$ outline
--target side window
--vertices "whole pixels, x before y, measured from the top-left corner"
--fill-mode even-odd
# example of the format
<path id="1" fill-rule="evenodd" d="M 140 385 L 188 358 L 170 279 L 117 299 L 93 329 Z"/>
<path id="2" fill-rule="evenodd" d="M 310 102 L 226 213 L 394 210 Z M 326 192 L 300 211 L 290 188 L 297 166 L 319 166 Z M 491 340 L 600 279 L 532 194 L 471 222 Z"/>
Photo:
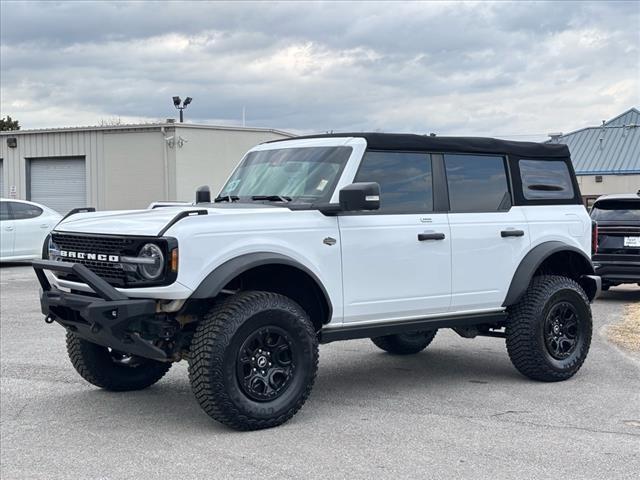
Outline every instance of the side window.
<path id="1" fill-rule="evenodd" d="M 9 202 L 4 201 L 0 201 L 0 221 L 3 220 L 10 220 L 12 219 L 10 210 L 9 209 Z"/>
<path id="2" fill-rule="evenodd" d="M 15 202 L 11 202 L 11 207 L 13 214 L 13 218 L 16 220 L 27 219 L 34 218 L 39 216 L 43 213 L 42 209 L 36 206 L 32 205 Z"/>
<path id="3" fill-rule="evenodd" d="M 510 205 L 510 197 L 504 159 L 502 157 L 492 156 L 445 154 L 444 158 L 448 185 L 451 212 L 489 212 L 498 211 Z"/>
<path id="4" fill-rule="evenodd" d="M 390 152 L 380 152 L 373 151 L 365 153 L 354 182 L 377 182 L 380 186 L 381 195 L 379 213 L 420 213 L 433 211 L 433 193 L 431 159 L 430 155 L 422 153 Z"/>
<path id="5" fill-rule="evenodd" d="M 573 199 L 575 195 L 571 178 L 567 165 L 564 161 L 556 160 L 551 161 L 547 160 L 519 160 L 519 167 L 522 184 L 524 198 L 528 200 L 549 199 Z"/>

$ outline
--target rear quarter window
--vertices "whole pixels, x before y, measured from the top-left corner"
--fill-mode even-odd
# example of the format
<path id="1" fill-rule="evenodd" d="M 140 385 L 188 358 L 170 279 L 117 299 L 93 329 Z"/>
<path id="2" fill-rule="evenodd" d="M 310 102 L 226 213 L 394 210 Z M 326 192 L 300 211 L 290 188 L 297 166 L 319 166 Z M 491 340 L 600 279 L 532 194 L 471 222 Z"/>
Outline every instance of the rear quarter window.
<path id="1" fill-rule="evenodd" d="M 26 204 L 15 202 L 11 202 L 11 207 L 14 220 L 30 219 L 42 215 L 43 211 L 42 209 L 34 205 Z"/>
<path id="2" fill-rule="evenodd" d="M 571 175 L 567 165 L 564 161 L 558 160 L 523 160 L 519 160 L 519 167 L 524 198 L 528 200 L 566 200 L 573 199 L 575 196 Z"/>

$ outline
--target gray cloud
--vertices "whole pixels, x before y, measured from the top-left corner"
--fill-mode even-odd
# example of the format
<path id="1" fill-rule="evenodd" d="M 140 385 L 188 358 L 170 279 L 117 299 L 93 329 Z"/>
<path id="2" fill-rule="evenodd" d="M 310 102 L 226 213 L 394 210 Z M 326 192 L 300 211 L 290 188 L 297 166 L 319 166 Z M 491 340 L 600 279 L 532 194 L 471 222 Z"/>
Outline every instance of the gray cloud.
<path id="1" fill-rule="evenodd" d="M 176 116 L 169 99 L 173 94 L 189 95 L 196 99 L 186 112 L 189 121 L 239 123 L 242 107 L 246 106 L 249 124 L 300 131 L 381 129 L 387 131 L 437 132 L 443 134 L 536 134 L 588 125 L 640 103 L 639 2 L 401 3 L 334 3 L 80 2 L 5 2 L 1 3 L 1 115 L 10 114 L 28 128 L 97 123 L 103 118 L 119 116 L 125 120 L 142 121 Z"/>

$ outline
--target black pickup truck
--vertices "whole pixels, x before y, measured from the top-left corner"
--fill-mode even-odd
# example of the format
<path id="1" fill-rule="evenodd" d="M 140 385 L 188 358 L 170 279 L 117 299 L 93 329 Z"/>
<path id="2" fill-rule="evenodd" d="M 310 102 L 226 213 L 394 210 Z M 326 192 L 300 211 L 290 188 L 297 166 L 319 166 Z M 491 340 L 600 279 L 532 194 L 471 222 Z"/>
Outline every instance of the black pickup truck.
<path id="1" fill-rule="evenodd" d="M 636 194 L 605 195 L 598 198 L 591 209 L 591 217 L 597 224 L 597 242 L 594 242 L 594 253 L 592 258 L 596 274 L 602 277 L 602 289 L 606 290 L 610 287 L 625 283 L 636 283 L 640 286 L 640 191 Z"/>

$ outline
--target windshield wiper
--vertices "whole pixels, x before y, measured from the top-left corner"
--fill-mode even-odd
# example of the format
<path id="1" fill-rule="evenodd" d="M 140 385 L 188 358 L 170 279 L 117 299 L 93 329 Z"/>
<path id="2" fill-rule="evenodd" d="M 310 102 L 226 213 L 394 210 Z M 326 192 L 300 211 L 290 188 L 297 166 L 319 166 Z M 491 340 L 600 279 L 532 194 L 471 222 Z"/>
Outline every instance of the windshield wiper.
<path id="1" fill-rule="evenodd" d="M 272 201 L 289 202 L 293 199 L 291 197 L 278 195 L 255 195 L 250 198 L 253 200 L 263 200 Z"/>
<path id="2" fill-rule="evenodd" d="M 231 203 L 239 200 L 239 196 L 226 195 L 224 196 L 217 196 L 214 200 L 215 203 L 223 202 L 227 202 Z"/>

